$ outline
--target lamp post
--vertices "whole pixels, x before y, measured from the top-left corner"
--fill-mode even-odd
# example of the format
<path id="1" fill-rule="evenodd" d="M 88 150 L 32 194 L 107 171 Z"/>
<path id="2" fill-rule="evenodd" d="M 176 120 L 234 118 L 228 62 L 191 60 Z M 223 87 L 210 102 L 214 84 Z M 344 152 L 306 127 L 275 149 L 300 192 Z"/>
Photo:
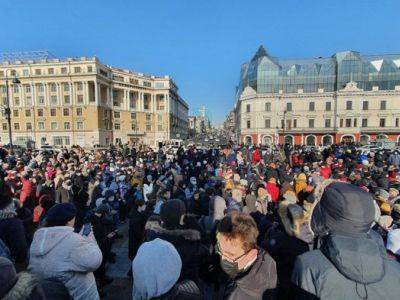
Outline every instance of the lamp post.
<path id="1" fill-rule="evenodd" d="M 12 71 L 12 69 L 6 69 L 5 71 L 6 89 L 6 105 L 5 112 L 7 120 L 8 126 L 9 144 L 9 148 L 10 154 L 13 154 L 12 132 L 11 125 L 11 113 L 9 96 L 9 92 L 8 79 L 7 72 L 10 70 Z M 14 84 L 18 84 L 21 83 L 19 79 L 15 76 L 14 77 L 12 80 L 13 85 Z"/>
<path id="2" fill-rule="evenodd" d="M 285 110 L 284 109 L 283 116 L 283 126 L 282 130 L 283 140 L 283 144 L 284 146 L 286 142 L 285 139 L 285 135 L 286 119 L 286 115 L 287 111 Z"/>

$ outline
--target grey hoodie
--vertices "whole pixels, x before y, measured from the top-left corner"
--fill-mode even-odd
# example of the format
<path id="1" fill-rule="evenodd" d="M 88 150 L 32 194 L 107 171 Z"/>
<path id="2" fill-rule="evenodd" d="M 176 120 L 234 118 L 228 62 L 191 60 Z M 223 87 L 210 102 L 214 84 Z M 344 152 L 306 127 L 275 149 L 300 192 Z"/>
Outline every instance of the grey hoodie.
<path id="1" fill-rule="evenodd" d="M 102 261 L 102 255 L 92 233 L 87 238 L 81 235 L 73 232 L 73 228 L 65 226 L 59 226 L 39 229 L 35 234 L 33 240 L 30 250 L 30 261 L 28 270 L 43 279 L 50 279 L 54 278 L 60 280 L 67 288 L 71 296 L 75 299 L 99 299 L 99 297 L 93 272 L 99 267 Z"/>

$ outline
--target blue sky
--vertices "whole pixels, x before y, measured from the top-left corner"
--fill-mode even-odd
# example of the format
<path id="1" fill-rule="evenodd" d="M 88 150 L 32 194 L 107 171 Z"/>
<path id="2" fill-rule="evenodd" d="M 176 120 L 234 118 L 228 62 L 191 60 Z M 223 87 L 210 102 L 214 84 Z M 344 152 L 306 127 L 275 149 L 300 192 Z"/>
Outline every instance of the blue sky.
<path id="1" fill-rule="evenodd" d="M 147 0 L 137 1 L 69 0 L 65 1 L 57 0 L 0 0 L 0 18 L 2 25 L 0 29 L 0 52 L 35 50 L 48 50 L 59 57 L 96 55 L 105 63 L 141 72 L 159 75 L 171 75 L 179 86 L 181 95 L 189 104 L 191 108 L 197 108 L 204 104 L 209 110 L 215 123 L 220 123 L 234 104 L 234 92 L 239 76 L 240 64 L 250 59 L 261 43 L 271 55 L 286 58 L 329 56 L 340 50 L 356 50 L 366 54 L 400 53 L 400 0 L 371 0 L 282 0 L 278 1 L 264 0 L 253 1 L 219 0 Z"/>

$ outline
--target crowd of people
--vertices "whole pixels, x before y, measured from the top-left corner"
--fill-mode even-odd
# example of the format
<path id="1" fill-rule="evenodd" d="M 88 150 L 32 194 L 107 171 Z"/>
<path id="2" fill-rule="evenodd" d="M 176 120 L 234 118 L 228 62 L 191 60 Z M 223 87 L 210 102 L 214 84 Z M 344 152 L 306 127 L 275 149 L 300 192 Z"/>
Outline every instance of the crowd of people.
<path id="1" fill-rule="evenodd" d="M 132 299 L 398 299 L 400 292 L 400 155 L 398 151 L 382 150 L 365 154 L 350 145 L 333 145 L 320 151 L 290 145 L 263 147 L 230 144 L 223 147 L 204 149 L 180 147 L 176 153 L 147 147 L 123 147 L 106 150 L 87 150 L 77 147 L 56 152 L 23 151 L 16 154 L 0 149 L 0 299 L 99 299 L 106 296 L 104 288 L 113 281 L 106 275 L 108 266 L 117 260 L 112 246 L 117 239 L 128 238 L 131 268 L 127 276 L 132 278 Z M 124 237 L 120 229 L 124 226 L 129 227 L 128 237 Z"/>

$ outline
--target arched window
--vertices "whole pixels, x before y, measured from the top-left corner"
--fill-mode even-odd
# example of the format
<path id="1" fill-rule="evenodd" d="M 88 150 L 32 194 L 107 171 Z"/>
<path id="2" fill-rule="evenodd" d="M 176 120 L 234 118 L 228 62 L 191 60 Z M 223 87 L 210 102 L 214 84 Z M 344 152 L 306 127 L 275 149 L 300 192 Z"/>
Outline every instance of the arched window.
<path id="1" fill-rule="evenodd" d="M 332 136 L 328 135 L 326 136 L 324 136 L 322 142 L 323 146 L 327 146 L 332 145 L 333 141 L 333 140 Z"/>
<path id="2" fill-rule="evenodd" d="M 309 146 L 315 146 L 316 144 L 316 140 L 315 136 L 311 135 L 310 135 L 306 137 L 306 145 Z"/>
<path id="3" fill-rule="evenodd" d="M 252 137 L 250 136 L 246 136 L 245 139 L 245 144 L 248 145 L 252 145 L 253 144 Z"/>
<path id="4" fill-rule="evenodd" d="M 290 135 L 286 136 L 285 137 L 285 144 L 288 144 L 293 145 L 294 143 L 294 141 L 293 136 L 288 136 Z"/>
<path id="5" fill-rule="evenodd" d="M 272 137 L 270 136 L 264 136 L 263 139 L 263 145 L 271 145 L 272 143 Z"/>

